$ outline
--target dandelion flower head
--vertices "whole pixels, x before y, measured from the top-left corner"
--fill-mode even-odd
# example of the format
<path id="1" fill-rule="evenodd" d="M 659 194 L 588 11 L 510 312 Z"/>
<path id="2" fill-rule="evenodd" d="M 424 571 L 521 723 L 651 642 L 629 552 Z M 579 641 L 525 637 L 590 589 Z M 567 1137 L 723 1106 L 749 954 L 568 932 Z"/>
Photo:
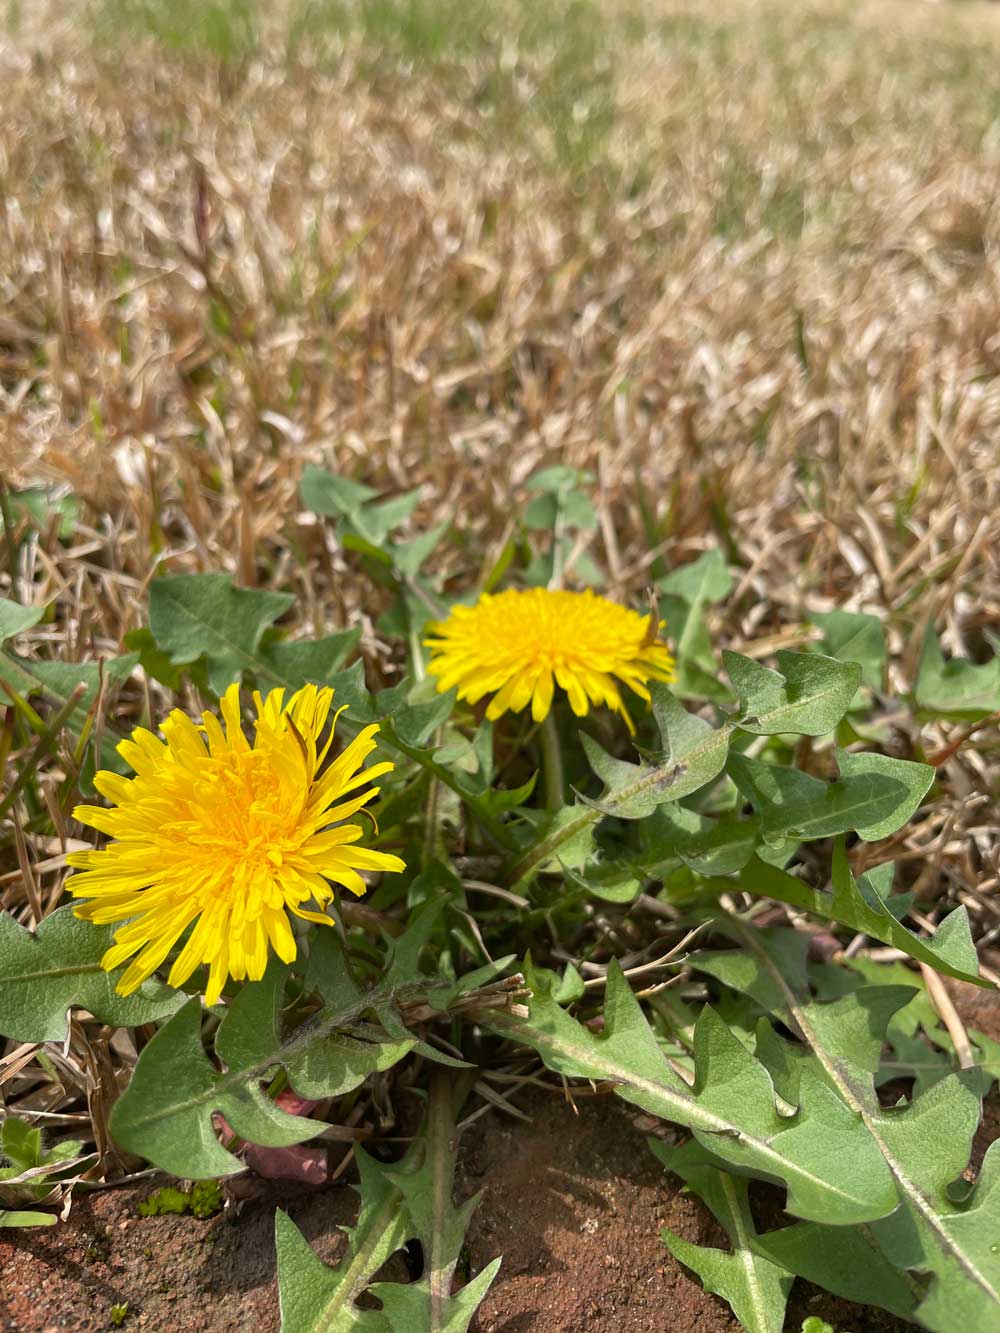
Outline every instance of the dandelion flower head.
<path id="1" fill-rule="evenodd" d="M 334 691 L 309 684 L 286 700 L 282 688 L 254 697 L 257 715 L 252 745 L 242 729 L 238 686 L 232 685 L 221 700 L 222 723 L 207 711 L 198 725 L 177 709 L 162 723 L 162 739 L 139 727 L 117 749 L 136 774 L 130 779 L 105 770 L 95 776 L 95 787 L 115 808 L 81 805 L 73 816 L 113 839 L 105 848 L 74 853 L 67 859 L 79 872 L 67 884 L 72 894 L 89 900 L 76 906 L 75 915 L 98 925 L 123 921 L 101 963 L 109 972 L 132 958 L 116 989 L 129 995 L 164 962 L 190 926 L 191 931 L 172 964 L 168 984 L 179 988 L 201 963 L 209 966 L 206 1001 L 216 1003 L 228 978 L 257 980 L 263 975 L 271 948 L 287 964 L 298 952 L 288 915 L 332 925 L 328 915 L 302 906 L 311 898 L 322 909 L 333 895 L 330 880 L 360 895 L 366 889 L 360 871 L 400 871 L 405 864 L 396 856 L 361 846 L 362 826 L 347 821 L 380 791 L 374 780 L 394 767 L 387 761 L 361 768 L 376 744 L 377 725 L 367 726 L 327 765 L 333 730 L 321 745 Z"/>
<path id="2" fill-rule="evenodd" d="M 436 679 L 439 693 L 457 687 L 459 697 L 473 703 L 493 693 L 486 715 L 492 721 L 507 711 L 519 712 L 530 704 L 534 721 L 541 722 L 550 712 L 556 685 L 565 691 L 575 715 L 584 716 L 592 705 L 605 705 L 620 714 L 633 729 L 619 686 L 623 684 L 648 701 L 647 681 L 673 679 L 673 658 L 657 636 L 663 622 L 652 628 L 650 618 L 592 593 L 535 588 L 483 595 L 473 607 L 455 606 L 446 621 L 431 623 L 425 644 L 433 650 L 428 670 Z"/>

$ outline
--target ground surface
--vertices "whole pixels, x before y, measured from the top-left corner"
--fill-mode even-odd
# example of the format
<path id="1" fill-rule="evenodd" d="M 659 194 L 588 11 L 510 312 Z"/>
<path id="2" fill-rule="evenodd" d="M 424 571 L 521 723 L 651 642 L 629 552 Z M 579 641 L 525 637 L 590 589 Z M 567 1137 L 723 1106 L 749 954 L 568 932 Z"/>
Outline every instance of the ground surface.
<path id="1" fill-rule="evenodd" d="M 557 1096 L 535 1093 L 522 1103 L 530 1124 L 491 1112 L 468 1129 L 461 1146 L 456 1189 L 466 1196 L 483 1192 L 466 1239 L 470 1276 L 502 1253 L 503 1265 L 472 1326 L 477 1333 L 738 1333 L 740 1326 L 723 1302 L 702 1290 L 700 1283 L 669 1254 L 658 1238 L 664 1226 L 697 1243 L 728 1247 L 707 1209 L 654 1161 L 643 1142 L 656 1123 L 610 1096 L 578 1097 L 573 1105 Z M 273 1239 L 273 1205 L 284 1206 L 323 1259 L 334 1264 L 344 1249 L 342 1227 L 356 1220 L 356 1195 L 343 1184 L 315 1191 L 268 1188 L 266 1196 L 203 1221 L 186 1217 L 140 1218 L 136 1206 L 159 1182 L 96 1194 L 75 1207 L 68 1226 L 33 1232 L 8 1232 L 0 1241 L 0 1327 L 4 1333 L 104 1333 L 114 1304 L 128 1303 L 128 1326 L 156 1333 L 275 1333 L 279 1326 Z M 910 1326 L 878 1310 L 850 1305 L 797 1280 L 792 1291 L 785 1328 L 797 1332 L 811 1314 L 852 1333 L 898 1333 Z M 1000 1004 L 995 993 L 957 984 L 951 988 L 964 1021 L 1000 1041 Z M 755 1186 L 753 1202 L 759 1225 L 769 1229 L 783 1224 L 780 1191 Z M 1000 1096 L 995 1090 L 986 1103 L 973 1164 L 1000 1133 Z M 384 1276 L 405 1281 L 403 1256 L 396 1255 Z"/>
<path id="2" fill-rule="evenodd" d="M 502 1268 L 472 1327 L 482 1333 L 736 1333 L 740 1326 L 723 1302 L 710 1295 L 669 1255 L 657 1236 L 664 1225 L 694 1242 L 726 1246 L 708 1211 L 657 1165 L 642 1143 L 650 1124 L 611 1097 L 579 1098 L 576 1110 L 552 1096 L 529 1103 L 532 1125 L 486 1116 L 468 1131 L 461 1158 L 460 1188 L 484 1194 L 466 1240 L 472 1273 L 502 1252 Z M 284 1206 L 325 1261 L 335 1262 L 345 1243 L 337 1227 L 354 1223 L 355 1194 L 342 1185 L 311 1193 L 277 1193 L 204 1221 L 187 1217 L 140 1218 L 135 1209 L 152 1185 L 101 1193 L 76 1207 L 69 1226 L 0 1239 L 0 1311 L 3 1333 L 46 1333 L 50 1330 L 104 1333 L 113 1304 L 128 1303 L 127 1327 L 156 1333 L 243 1333 L 273 1333 L 279 1326 L 273 1247 L 273 1204 Z M 793 1292 L 787 1327 L 796 1330 L 811 1313 L 856 1333 L 895 1333 L 905 1325 L 874 1310 L 857 1310 L 799 1282 Z M 781 1204 L 766 1190 L 757 1203 L 773 1214 Z"/>

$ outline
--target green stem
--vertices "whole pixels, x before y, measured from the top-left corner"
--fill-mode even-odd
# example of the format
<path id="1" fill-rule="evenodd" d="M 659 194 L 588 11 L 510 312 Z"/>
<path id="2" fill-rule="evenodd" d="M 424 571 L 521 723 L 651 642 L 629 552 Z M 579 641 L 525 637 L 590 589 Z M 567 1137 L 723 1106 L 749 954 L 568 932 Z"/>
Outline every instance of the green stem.
<path id="1" fill-rule="evenodd" d="M 483 798 L 465 790 L 449 770 L 437 764 L 429 754 L 409 746 L 396 735 L 389 718 L 381 721 L 380 740 L 389 748 L 405 755 L 454 792 L 472 813 L 497 846 L 511 852 L 516 846 L 504 825 L 487 807 Z"/>
<path id="2" fill-rule="evenodd" d="M 550 812 L 555 813 L 565 806 L 565 783 L 561 747 L 554 712 L 551 708 L 541 724 L 540 734 L 541 738 L 546 807 Z"/>

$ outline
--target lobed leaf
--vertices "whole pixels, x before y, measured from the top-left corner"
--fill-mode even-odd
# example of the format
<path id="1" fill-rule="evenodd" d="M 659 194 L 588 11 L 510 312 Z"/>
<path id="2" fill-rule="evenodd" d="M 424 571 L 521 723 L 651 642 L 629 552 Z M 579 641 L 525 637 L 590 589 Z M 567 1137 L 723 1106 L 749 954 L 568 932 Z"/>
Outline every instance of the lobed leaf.
<path id="1" fill-rule="evenodd" d="M 235 588 L 229 575 L 222 573 L 168 575 L 154 579 L 150 587 L 149 621 L 155 640 L 175 664 L 189 664 L 205 657 L 211 688 L 219 695 L 247 669 L 260 673 L 267 679 L 270 675 L 265 655 L 261 651 L 261 640 L 265 630 L 290 608 L 294 600 L 291 594 Z"/>
<path id="2" fill-rule="evenodd" d="M 935 1279 L 916 1314 L 925 1327 L 942 1332 L 955 1327 L 992 1328 L 1000 1321 L 1000 1262 L 990 1240 L 1000 1222 L 1000 1193 L 996 1186 L 1000 1156 L 991 1147 L 992 1163 L 985 1162 L 973 1203 L 955 1204 L 949 1190 L 967 1164 L 981 1114 L 979 1070 L 964 1070 L 947 1076 L 907 1105 L 885 1108 L 876 1097 L 873 1073 L 892 1007 L 873 993 L 883 988 L 867 988 L 844 998 L 854 1004 L 800 1005 L 788 989 L 788 1015 L 812 1053 L 800 1066 L 803 1079 L 815 1062 L 847 1107 L 857 1115 L 892 1176 L 901 1207 L 871 1222 L 871 1232 L 887 1258 L 898 1268 L 931 1273 Z M 743 927 L 743 938 L 781 984 L 780 970 L 758 945 L 751 929 Z M 865 1011 L 867 1032 L 861 1032 L 855 1021 L 859 1004 Z"/>
<path id="3" fill-rule="evenodd" d="M 355 1227 L 347 1230 L 348 1246 L 345 1256 L 336 1267 L 329 1267 L 317 1257 L 290 1217 L 280 1209 L 275 1214 L 278 1286 L 282 1333 L 391 1333 L 391 1325 L 382 1312 L 359 1309 L 355 1302 L 390 1256 L 407 1242 L 408 1223 L 400 1192 L 390 1181 L 384 1167 L 359 1147 L 354 1150 L 360 1177 L 361 1210 Z"/>
<path id="4" fill-rule="evenodd" d="M 676 802 L 714 779 L 725 766 L 731 728 L 714 728 L 706 721 L 687 711 L 666 686 L 652 681 L 651 694 L 654 716 L 660 733 L 662 749 L 653 763 L 634 764 L 611 757 L 589 735 L 581 734 L 581 740 L 592 768 L 604 782 L 606 789 L 600 800 L 592 803 L 598 811 L 626 819 L 643 819 L 666 801 Z"/>
<path id="5" fill-rule="evenodd" d="M 500 1258 L 494 1260 L 469 1283 L 453 1295 L 453 1277 L 471 1215 L 480 1201 L 477 1194 L 455 1209 L 452 1195 L 457 1146 L 450 1079 L 438 1073 L 432 1081 L 420 1166 L 407 1164 L 388 1173 L 403 1195 L 412 1225 L 412 1234 L 421 1244 L 425 1268 L 419 1281 L 405 1285 L 380 1283 L 371 1288 L 380 1301 L 396 1333 L 465 1333 L 471 1319 L 500 1266 Z"/>
<path id="6" fill-rule="evenodd" d="M 390 532 L 408 519 L 420 501 L 422 493 L 420 488 L 376 503 L 378 492 L 363 484 L 329 472 L 310 464 L 303 472 L 300 488 L 303 503 L 315 512 L 329 517 L 338 517 L 345 523 L 347 532 L 353 531 L 370 550 L 370 554 L 378 554 Z"/>
<path id="7" fill-rule="evenodd" d="M 822 630 L 824 651 L 831 657 L 843 662 L 855 662 L 861 667 L 861 684 L 877 692 L 882 690 L 885 675 L 886 651 L 884 627 L 880 619 L 870 614 L 836 610 L 824 613 L 813 613 L 809 618 Z"/>
<path id="8" fill-rule="evenodd" d="M 383 1166 L 361 1150 L 356 1151 L 360 1177 L 361 1209 L 356 1227 L 348 1230 L 348 1251 L 336 1267 L 328 1267 L 318 1259 L 287 1215 L 279 1211 L 275 1218 L 282 1333 L 327 1333 L 332 1330 L 361 1333 L 464 1333 L 500 1265 L 498 1258 L 456 1293 L 451 1284 L 475 1198 L 455 1209 L 451 1199 L 456 1151 L 450 1080 L 442 1074 L 432 1081 L 426 1129 L 398 1166 Z M 371 1281 L 387 1259 L 410 1240 L 420 1240 L 425 1269 L 419 1281 L 404 1284 Z M 355 1302 L 367 1288 L 383 1306 L 380 1312 L 360 1309 Z"/>
<path id="9" fill-rule="evenodd" d="M 817 654 L 779 650 L 776 655 L 779 671 L 774 671 L 741 654 L 726 650 L 723 654 L 723 661 L 740 701 L 739 727 L 758 735 L 793 733 L 817 736 L 832 732 L 849 707 L 861 680 L 862 672 L 860 665 Z"/>
<path id="10" fill-rule="evenodd" d="M 760 817 L 763 836 L 769 841 L 787 839 L 810 841 L 854 830 L 866 842 L 885 837 L 906 823 L 919 806 L 935 777 L 933 767 L 871 753 L 854 754 L 838 749 L 837 756 L 842 778 L 829 784 L 804 772 L 735 753 L 729 757 L 728 771 L 742 794 L 753 804 Z"/>
<path id="11" fill-rule="evenodd" d="M 791 1272 L 755 1249 L 757 1234 L 749 1207 L 747 1182 L 718 1169 L 713 1160 L 691 1141 L 676 1149 L 651 1139 L 649 1147 L 667 1169 L 682 1177 L 688 1188 L 702 1199 L 722 1226 L 732 1245 L 732 1252 L 692 1244 L 666 1228 L 660 1234 L 673 1256 L 697 1274 L 706 1290 L 722 1297 L 732 1308 L 746 1333 L 783 1333 L 788 1294 L 794 1278 Z"/>
<path id="12" fill-rule="evenodd" d="M 86 925 L 74 917 L 72 906 L 67 904 L 44 919 L 34 933 L 20 926 L 8 912 L 0 913 L 0 1033 L 18 1042 L 60 1041 L 66 1037 L 68 1012 L 73 1007 L 87 1010 L 101 1022 L 118 1026 L 134 1026 L 160 1020 L 177 1010 L 186 997 L 151 978 L 132 996 L 120 996 L 114 988 L 122 969 L 109 974 L 102 969 L 100 959 L 112 943 L 113 927 Z"/>
<path id="13" fill-rule="evenodd" d="M 713 781 L 724 768 L 732 727 L 726 726 L 714 730 L 709 723 L 688 712 L 667 687 L 658 682 L 649 683 L 653 710 L 663 744 L 653 763 L 632 764 L 614 758 L 587 737 L 582 737 L 592 764 L 607 788 L 599 801 L 580 797 L 583 807 L 565 807 L 546 823 L 543 833 L 513 866 L 512 879 L 515 884 L 527 883 L 539 870 L 564 864 L 581 865 L 591 849 L 592 828 L 603 814 L 633 820 L 647 817 L 659 804 L 674 802 Z M 567 853 L 573 848 L 573 860 Z"/>
<path id="14" fill-rule="evenodd" d="M 885 1216 L 897 1203 L 891 1175 L 859 1121 L 818 1076 L 804 1077 L 800 1085 L 800 1104 L 792 1117 L 778 1113 L 771 1077 L 710 1008 L 704 1009 L 694 1029 L 695 1084 L 691 1087 L 670 1067 L 616 961 L 609 966 L 603 1035 L 597 1035 L 571 1018 L 529 974 L 529 984 L 535 992 L 529 1020 L 490 1018 L 489 1026 L 535 1048 L 549 1067 L 564 1075 L 612 1082 L 618 1095 L 652 1114 L 688 1127 L 705 1147 L 731 1166 L 787 1185 L 787 1210 L 801 1216 L 844 1224 Z"/>
<path id="15" fill-rule="evenodd" d="M 391 992 L 359 993 L 344 969 L 339 988 L 316 1017 L 285 1036 L 280 1030 L 280 1014 L 287 969 L 273 964 L 260 982 L 245 983 L 228 1009 L 215 1037 L 215 1051 L 227 1068 L 221 1073 L 206 1055 L 202 1041 L 200 1000 L 192 999 L 152 1038 L 139 1057 L 131 1082 L 112 1112 L 111 1129 L 116 1142 L 177 1176 L 195 1179 L 227 1175 L 241 1170 L 241 1163 L 218 1142 L 212 1116 L 221 1113 L 236 1136 L 269 1147 L 289 1146 L 315 1136 L 322 1127 L 318 1122 L 287 1114 L 266 1096 L 260 1085 L 276 1068 L 283 1068 L 298 1095 L 316 1100 L 340 1095 L 360 1085 L 369 1074 L 391 1067 L 416 1045 L 416 1037 L 389 1037 L 382 1029 L 360 1023 L 363 1013 L 379 1004 L 392 1005 Z"/>
<path id="16" fill-rule="evenodd" d="M 873 1226 L 875 1236 L 890 1260 L 898 1266 L 934 1276 L 928 1292 L 916 1311 L 917 1320 L 934 1333 L 952 1333 L 957 1328 L 972 1330 L 1000 1327 L 1000 1225 L 1000 1149 L 995 1142 L 988 1150 L 970 1199 L 957 1206 L 944 1193 L 946 1171 L 939 1171 L 934 1195 L 930 1197 L 917 1181 L 906 1210 Z M 938 1160 L 941 1149 L 933 1137 L 935 1126 L 914 1126 L 907 1144 L 910 1162 L 918 1163 L 920 1154 L 929 1151 Z M 947 1138 L 956 1132 L 943 1115 L 939 1123 Z M 948 1170 L 957 1158 L 949 1154 Z M 933 1096 L 934 1089 L 920 1101 Z"/>
<path id="17" fill-rule="evenodd" d="M 984 986 L 989 984 L 979 976 L 978 959 L 971 935 L 966 908 L 958 907 L 940 923 L 932 940 L 923 939 L 904 927 L 890 908 L 888 897 L 893 875 L 893 863 L 884 863 L 855 880 L 850 870 L 842 840 L 834 849 L 831 892 L 813 889 L 797 877 L 754 856 L 735 881 L 741 889 L 757 896 L 769 897 L 870 936 L 884 944 L 890 945 L 950 976 Z M 720 892 L 732 892 L 734 881 L 726 878 L 705 882 Z"/>
<path id="18" fill-rule="evenodd" d="M 786 1270 L 846 1300 L 884 1309 L 904 1319 L 912 1319 L 918 1299 L 913 1279 L 890 1263 L 879 1246 L 870 1227 L 835 1227 L 816 1222 L 802 1222 L 752 1238 L 754 1252 Z"/>

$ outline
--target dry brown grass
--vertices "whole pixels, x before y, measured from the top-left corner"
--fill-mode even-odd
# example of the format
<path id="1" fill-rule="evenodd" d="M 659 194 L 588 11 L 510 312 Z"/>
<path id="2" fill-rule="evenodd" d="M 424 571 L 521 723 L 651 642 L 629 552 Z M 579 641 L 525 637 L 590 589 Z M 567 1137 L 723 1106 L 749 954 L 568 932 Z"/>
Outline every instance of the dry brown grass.
<path id="1" fill-rule="evenodd" d="M 0 49 L 0 191 L 4 200 L 0 305 L 0 449 L 7 486 L 48 483 L 69 488 L 85 506 L 71 541 L 51 531 L 23 548 L 15 585 L 22 600 L 56 605 L 53 620 L 30 635 L 35 651 L 78 659 L 114 652 L 145 616 L 143 591 L 156 571 L 231 570 L 241 583 L 293 590 L 303 634 L 363 622 L 367 657 L 392 671 L 373 624 L 383 598 L 297 501 L 302 466 L 317 461 L 389 492 L 424 485 L 415 527 L 447 515 L 455 527 L 437 559 L 456 589 L 473 585 L 504 544 L 527 476 L 556 461 L 589 469 L 598 480 L 602 523 L 591 550 L 619 597 L 640 597 L 651 573 L 722 541 L 739 574 L 739 591 L 715 629 L 720 642 L 771 644 L 801 639 L 804 612 L 841 605 L 880 612 L 891 628 L 896 686 L 905 687 L 924 625 L 936 621 L 950 649 L 980 655 L 1000 613 L 1000 102 L 992 90 L 1000 23 L 991 5 L 841 4 L 765 9 L 745 0 L 705 7 L 650 0 L 608 21 L 608 43 L 615 116 L 606 138 L 597 128 L 585 162 L 554 163 L 552 121 L 534 116 L 528 91 L 505 125 L 486 128 L 471 98 L 482 69 L 462 77 L 382 61 L 373 79 L 366 44 L 352 37 L 339 64 L 283 59 L 277 18 L 258 59 L 231 67 L 165 55 L 144 42 L 116 50 L 92 45 L 79 20 L 48 25 L 36 10 Z M 973 794 L 999 790 L 995 730 L 948 760 L 941 797 L 897 851 L 933 871 L 935 894 L 968 900 L 984 933 L 996 924 L 996 815 Z M 49 905 L 58 897 L 60 840 L 22 843 Z M 4 892 L 27 921 L 32 897 L 12 844 Z M 524 58 L 522 90 L 539 77 L 538 58 Z M 930 728 L 926 748 L 944 746 L 948 729 Z"/>

